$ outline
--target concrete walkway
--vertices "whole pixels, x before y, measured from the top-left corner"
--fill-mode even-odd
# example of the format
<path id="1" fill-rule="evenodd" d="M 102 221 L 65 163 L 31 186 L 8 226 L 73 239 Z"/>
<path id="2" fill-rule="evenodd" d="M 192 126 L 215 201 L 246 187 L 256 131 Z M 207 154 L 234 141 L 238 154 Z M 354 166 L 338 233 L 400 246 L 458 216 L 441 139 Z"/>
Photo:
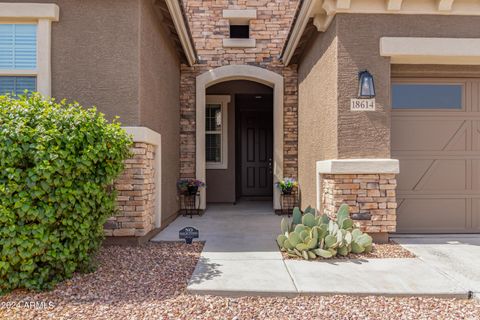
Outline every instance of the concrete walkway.
<path id="1" fill-rule="evenodd" d="M 419 258 L 430 266 L 446 274 L 462 287 L 473 293 L 478 298 L 480 298 L 480 235 L 462 235 L 398 235 L 393 239 L 401 244 L 409 250 L 416 254 Z"/>
<path id="2" fill-rule="evenodd" d="M 201 217 L 179 217 L 151 241 L 178 241 L 178 231 L 186 226 L 194 226 L 200 230 L 200 240 L 206 242 L 201 256 L 187 288 L 190 293 L 236 296 L 234 295 L 275 295 L 292 296 L 300 294 L 349 294 L 372 295 L 459 297 L 468 298 L 469 291 L 445 271 L 432 265 L 421 259 L 388 259 L 315 261 L 283 260 L 275 241 L 278 234 L 281 217 L 274 215 L 270 202 L 241 202 L 235 206 L 229 205 L 210 205 L 206 213 Z"/>

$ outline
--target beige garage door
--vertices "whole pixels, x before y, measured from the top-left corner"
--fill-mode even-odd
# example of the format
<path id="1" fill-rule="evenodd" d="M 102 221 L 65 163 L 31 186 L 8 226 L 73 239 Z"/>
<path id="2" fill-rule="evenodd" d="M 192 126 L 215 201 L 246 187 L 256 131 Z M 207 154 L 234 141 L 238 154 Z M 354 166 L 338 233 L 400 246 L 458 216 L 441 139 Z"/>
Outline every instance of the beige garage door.
<path id="1" fill-rule="evenodd" d="M 392 84 L 392 157 L 400 160 L 400 174 L 398 178 L 398 232 L 453 233 L 467 233 L 480 232 L 480 79 L 403 79 L 399 80 L 393 79 Z"/>

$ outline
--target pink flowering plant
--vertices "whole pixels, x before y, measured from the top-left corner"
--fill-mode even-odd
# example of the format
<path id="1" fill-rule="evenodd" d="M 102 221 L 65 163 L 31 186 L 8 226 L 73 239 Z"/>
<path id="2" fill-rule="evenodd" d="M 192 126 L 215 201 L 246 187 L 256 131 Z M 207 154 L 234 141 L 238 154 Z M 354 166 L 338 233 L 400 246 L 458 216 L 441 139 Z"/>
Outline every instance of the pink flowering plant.
<path id="1" fill-rule="evenodd" d="M 185 193 L 190 192 L 188 193 L 196 192 L 199 188 L 204 187 L 206 186 L 204 182 L 203 181 L 191 178 L 182 178 L 177 181 L 177 187 L 180 193 Z"/>

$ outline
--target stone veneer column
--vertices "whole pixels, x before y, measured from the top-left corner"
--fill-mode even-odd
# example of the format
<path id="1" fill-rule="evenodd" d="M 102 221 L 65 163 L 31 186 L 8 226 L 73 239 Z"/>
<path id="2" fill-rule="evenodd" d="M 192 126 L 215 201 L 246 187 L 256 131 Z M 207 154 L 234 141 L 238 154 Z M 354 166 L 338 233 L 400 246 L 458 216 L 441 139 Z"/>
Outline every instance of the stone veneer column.
<path id="1" fill-rule="evenodd" d="M 396 175 L 399 171 L 397 160 L 387 159 L 357 159 L 353 160 L 333 160 L 317 162 L 318 203 L 320 211 L 334 218 L 339 207 L 344 203 L 350 206 L 351 217 L 362 230 L 371 234 L 377 242 L 384 242 L 388 240 L 388 233 L 396 232 L 396 210 L 397 206 L 396 195 Z"/>
<path id="2" fill-rule="evenodd" d="M 196 139 L 195 135 L 196 125 L 196 85 L 196 77 L 215 68 L 230 65 L 252 65 L 278 73 L 284 77 L 284 110 L 283 176 L 297 178 L 298 134 L 298 123 L 297 65 L 285 66 L 279 58 L 293 19 L 297 11 L 298 0 L 286 1 L 261 1 L 239 0 L 234 2 L 225 0 L 182 1 L 190 28 L 195 46 L 200 58 L 192 68 L 186 65 L 181 65 L 180 104 L 180 176 L 186 178 L 196 178 Z M 229 20 L 223 17 L 223 9 L 234 9 L 238 10 L 247 9 L 257 11 L 257 18 L 250 21 L 250 35 L 252 39 L 256 39 L 256 46 L 252 48 L 224 47 L 223 40 L 229 38 Z"/>
<path id="3" fill-rule="evenodd" d="M 159 209 L 160 201 L 159 197 L 160 179 L 160 171 L 158 166 L 160 154 L 160 135 L 147 128 L 139 127 L 127 127 L 126 131 L 133 134 L 134 143 L 131 149 L 133 157 L 125 161 L 125 169 L 121 176 L 114 183 L 114 187 L 117 191 L 117 212 L 113 217 L 109 218 L 104 227 L 105 235 L 116 237 L 143 237 L 156 228 L 158 228 L 156 216 Z"/>

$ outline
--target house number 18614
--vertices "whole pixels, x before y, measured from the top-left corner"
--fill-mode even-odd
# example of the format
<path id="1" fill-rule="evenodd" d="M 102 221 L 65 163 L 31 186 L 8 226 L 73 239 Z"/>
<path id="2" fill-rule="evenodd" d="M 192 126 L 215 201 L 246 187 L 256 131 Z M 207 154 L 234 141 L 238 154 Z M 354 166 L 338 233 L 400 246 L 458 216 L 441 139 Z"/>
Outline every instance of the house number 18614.
<path id="1" fill-rule="evenodd" d="M 351 99 L 351 103 L 350 108 L 351 111 L 375 111 L 375 99 Z"/>

